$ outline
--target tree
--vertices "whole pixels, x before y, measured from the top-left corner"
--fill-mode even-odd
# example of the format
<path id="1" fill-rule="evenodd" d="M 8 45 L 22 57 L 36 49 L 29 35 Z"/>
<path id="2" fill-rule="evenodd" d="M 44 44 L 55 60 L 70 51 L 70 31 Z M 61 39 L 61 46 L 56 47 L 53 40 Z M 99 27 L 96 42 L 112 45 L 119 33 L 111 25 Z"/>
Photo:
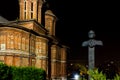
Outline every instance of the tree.
<path id="1" fill-rule="evenodd" d="M 86 78 L 87 76 L 87 68 L 83 65 L 79 64 L 75 64 L 76 69 L 78 70 L 81 77 L 82 78 Z"/>

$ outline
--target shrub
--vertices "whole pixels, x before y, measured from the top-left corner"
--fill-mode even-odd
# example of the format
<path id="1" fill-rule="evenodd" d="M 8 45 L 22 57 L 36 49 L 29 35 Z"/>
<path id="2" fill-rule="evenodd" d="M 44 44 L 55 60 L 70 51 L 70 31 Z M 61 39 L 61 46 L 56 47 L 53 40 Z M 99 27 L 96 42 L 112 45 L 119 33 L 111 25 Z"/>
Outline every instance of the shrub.
<path id="1" fill-rule="evenodd" d="M 8 66 L 2 63 L 0 63 L 0 80 L 46 80 L 46 72 L 42 69 L 37 68 L 33 67 L 18 67 Z"/>
<path id="2" fill-rule="evenodd" d="M 0 80 L 8 80 L 9 76 L 8 76 L 10 72 L 9 73 L 10 70 L 8 66 L 2 63 L 0 63 Z"/>

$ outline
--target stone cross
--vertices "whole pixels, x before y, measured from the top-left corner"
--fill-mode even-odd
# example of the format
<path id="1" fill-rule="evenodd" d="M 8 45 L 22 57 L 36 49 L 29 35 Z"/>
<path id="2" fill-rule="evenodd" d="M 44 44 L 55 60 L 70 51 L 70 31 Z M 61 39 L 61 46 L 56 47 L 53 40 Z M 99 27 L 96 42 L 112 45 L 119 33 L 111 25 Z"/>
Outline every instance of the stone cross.
<path id="1" fill-rule="evenodd" d="M 83 48 L 84 46 L 88 46 L 88 69 L 94 69 L 95 63 L 95 57 L 94 59 L 95 51 L 95 46 L 97 45 L 101 45 L 102 46 L 103 45 L 102 41 L 99 41 L 94 39 L 95 35 L 94 31 L 92 30 L 91 29 L 88 33 L 88 37 L 91 38 L 87 41 L 84 41 L 82 44 Z"/>

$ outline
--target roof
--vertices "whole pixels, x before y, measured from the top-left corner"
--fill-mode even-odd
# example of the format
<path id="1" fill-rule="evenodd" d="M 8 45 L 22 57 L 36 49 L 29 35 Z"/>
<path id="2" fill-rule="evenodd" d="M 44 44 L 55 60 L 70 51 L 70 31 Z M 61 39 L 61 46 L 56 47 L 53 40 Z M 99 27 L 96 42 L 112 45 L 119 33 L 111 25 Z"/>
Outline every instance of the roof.
<path id="1" fill-rule="evenodd" d="M 0 17 L 0 23 L 7 23 L 8 21 L 8 20 L 1 16 Z"/>
<path id="2" fill-rule="evenodd" d="M 46 10 L 45 14 L 48 15 L 50 15 L 56 17 L 51 10 Z"/>

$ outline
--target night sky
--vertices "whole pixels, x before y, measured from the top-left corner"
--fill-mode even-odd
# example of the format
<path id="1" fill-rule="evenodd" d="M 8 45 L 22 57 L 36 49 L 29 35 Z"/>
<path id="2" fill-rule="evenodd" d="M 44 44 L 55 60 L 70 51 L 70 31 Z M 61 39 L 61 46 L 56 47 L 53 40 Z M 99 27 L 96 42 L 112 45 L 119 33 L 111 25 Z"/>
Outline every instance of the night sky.
<path id="1" fill-rule="evenodd" d="M 75 1 L 69 0 L 47 0 L 49 4 L 49 9 L 51 9 L 58 19 L 56 26 L 56 36 L 60 39 L 63 44 L 64 44 L 71 48 L 70 49 L 68 56 L 68 60 L 87 60 L 87 47 L 83 47 L 81 46 L 82 42 L 88 40 L 88 31 L 92 29 L 93 30 L 95 31 L 96 35 L 95 39 L 103 41 L 103 46 L 98 46 L 96 47 L 96 51 L 95 58 L 97 63 L 102 63 L 106 61 L 111 60 L 120 61 L 120 33 L 119 29 L 120 25 L 120 14 L 119 10 L 120 10 L 118 3 L 119 2 L 111 1 L 102 2 L 98 1 L 94 2 L 95 1 L 85 1 L 73 0 Z M 1 15 L 9 20 L 15 20 L 19 15 L 18 4 L 17 0 L 3 0 L 1 1 L 0 2 L 0 13 Z"/>

